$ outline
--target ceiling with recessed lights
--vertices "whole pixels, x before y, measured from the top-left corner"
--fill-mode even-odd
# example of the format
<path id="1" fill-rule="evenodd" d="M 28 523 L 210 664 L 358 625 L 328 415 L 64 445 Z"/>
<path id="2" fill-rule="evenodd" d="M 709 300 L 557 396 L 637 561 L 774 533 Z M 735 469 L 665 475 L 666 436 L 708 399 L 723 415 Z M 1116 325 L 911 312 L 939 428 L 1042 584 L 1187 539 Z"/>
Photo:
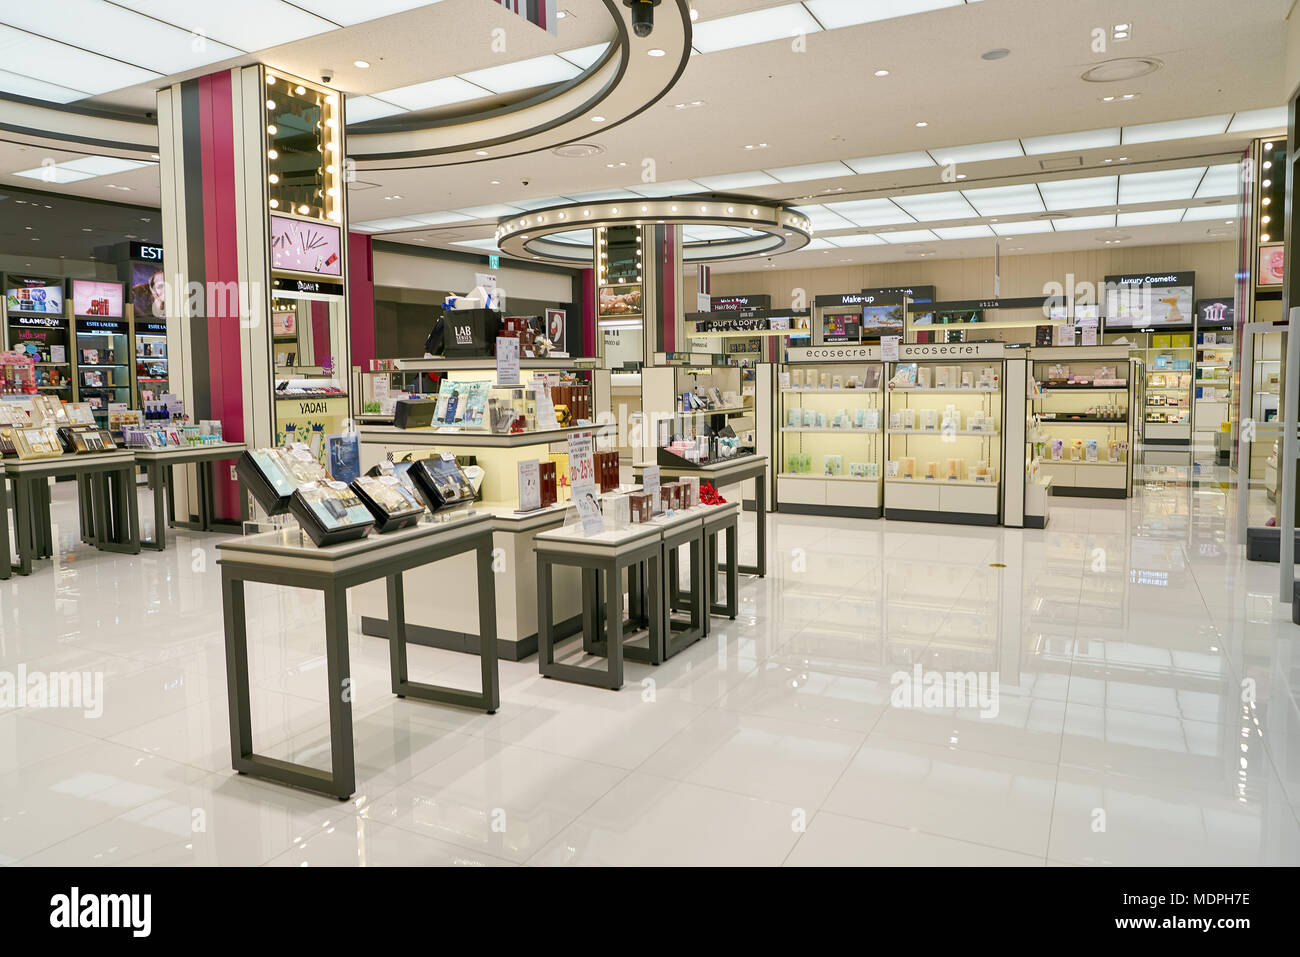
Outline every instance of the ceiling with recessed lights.
<path id="1" fill-rule="evenodd" d="M 994 236 L 1022 236 L 1025 249 L 1090 248 L 1123 232 L 1131 242 L 1207 240 L 1232 214 L 1236 157 L 1251 137 L 1280 128 L 1288 0 L 1254 0 L 1224 18 L 1219 0 L 1180 0 L 1176 3 L 913 0 L 693 0 L 692 55 L 681 78 L 661 100 L 614 130 L 595 124 L 569 147 L 506 158 L 470 154 L 473 161 L 436 170 L 380 168 L 357 149 L 358 173 L 349 190 L 352 223 L 390 240 L 490 252 L 497 220 L 554 203 L 734 193 L 789 203 L 807 213 L 817 233 L 812 245 L 781 260 L 792 265 L 824 265 L 831 249 L 863 262 L 939 249 L 941 255 L 987 255 Z M 566 0 L 557 37 L 508 17 L 490 0 L 444 0 L 430 6 L 401 1 L 366 5 L 368 22 L 333 26 L 297 40 L 270 27 L 255 37 L 206 33 L 246 58 L 310 76 L 329 66 L 348 97 L 350 145 L 361 143 L 387 124 L 445 119 L 463 110 L 502 107 L 572 81 L 613 38 L 602 0 Z M 154 165 L 98 173 L 104 157 L 145 161 L 139 151 L 55 149 L 69 144 L 0 131 L 0 184 L 23 182 L 51 192 L 158 202 Z M 92 95 L 78 104 L 128 113 L 149 109 L 158 80 Z M 451 103 L 428 97 L 452 80 L 474 86 L 473 96 Z M 294 3 L 319 17 L 334 0 Z M 139 12 L 155 0 L 129 0 L 117 6 Z M 504 48 L 493 49 L 493 28 L 504 30 Z M 251 0 L 236 0 L 221 7 L 235 12 Z"/>

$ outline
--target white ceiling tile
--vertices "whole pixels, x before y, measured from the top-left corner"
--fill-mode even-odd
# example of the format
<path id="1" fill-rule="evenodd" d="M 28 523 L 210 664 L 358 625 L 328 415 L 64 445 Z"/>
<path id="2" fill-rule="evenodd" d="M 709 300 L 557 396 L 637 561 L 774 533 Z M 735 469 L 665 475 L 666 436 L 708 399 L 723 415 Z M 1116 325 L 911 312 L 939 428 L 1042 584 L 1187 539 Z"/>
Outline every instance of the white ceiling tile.
<path id="1" fill-rule="evenodd" d="M 68 103 L 84 98 L 88 93 L 3 70 L 0 70 L 0 92 L 42 100 L 55 103 Z"/>
<path id="2" fill-rule="evenodd" d="M 888 199 L 873 199 L 830 204 L 825 204 L 826 209 L 849 220 L 855 225 L 863 227 L 904 223 L 913 221 L 911 217 Z"/>
<path id="3" fill-rule="evenodd" d="M 345 97 L 345 122 L 349 124 L 358 123 L 399 114 L 407 111 L 403 108 L 374 97 L 365 95 Z"/>
<path id="4" fill-rule="evenodd" d="M 1052 222 L 1047 220 L 1037 220 L 1014 223 L 992 223 L 992 229 L 1000 236 L 1014 236 L 1037 233 L 1053 232 Z"/>
<path id="5" fill-rule="evenodd" d="M 218 0 L 214 2 L 197 2 L 188 0 L 113 0 L 117 4 L 180 27 L 194 35 L 195 41 L 213 40 L 251 52 L 278 46 L 292 41 L 338 29 L 334 23 L 280 0 Z"/>
<path id="6" fill-rule="evenodd" d="M 710 190 L 723 191 L 741 189 L 746 189 L 774 184 L 778 181 L 763 171 L 754 171 L 704 177 L 696 177 L 696 181 Z"/>
<path id="7" fill-rule="evenodd" d="M 816 238 L 811 240 L 803 249 L 808 251 L 815 250 L 835 248 L 829 241 L 825 239 Z"/>
<path id="8" fill-rule="evenodd" d="M 369 232 L 382 232 L 426 227 L 426 224 L 416 219 L 407 217 L 393 217 L 382 219 L 372 220 L 357 224 L 352 224 L 352 228 L 359 228 Z"/>
<path id="9" fill-rule="evenodd" d="M 900 244 L 933 241 L 938 239 L 934 232 L 927 230 L 909 230 L 896 232 L 883 232 L 879 236 L 889 244 Z"/>
<path id="10" fill-rule="evenodd" d="M 1238 182 L 1239 166 L 1235 164 L 1223 164 L 1208 167 L 1207 171 L 1195 193 L 1195 198 L 1208 198 L 1220 196 L 1230 196 L 1238 194 L 1240 188 Z"/>
<path id="11" fill-rule="evenodd" d="M 577 66 L 585 71 L 598 62 L 610 45 L 606 42 L 564 52 L 557 54 L 562 58 Z"/>
<path id="12" fill-rule="evenodd" d="M 65 184 L 93 178 L 93 174 L 74 171 L 54 165 L 48 165 L 20 171 L 16 171 L 13 175 L 55 184 Z"/>
<path id="13" fill-rule="evenodd" d="M 594 241 L 594 231 L 590 229 L 582 229 L 550 234 L 546 238 L 550 241 L 566 243 L 579 246 L 591 246 Z"/>
<path id="14" fill-rule="evenodd" d="M 1118 176 L 1113 175 L 1064 180 L 1045 181 L 1038 184 L 1044 202 L 1048 210 L 1063 210 L 1115 205 L 1117 201 Z"/>
<path id="15" fill-rule="evenodd" d="M 459 222 L 471 221 L 474 217 L 462 213 L 446 211 L 418 214 L 413 214 L 408 217 L 426 225 L 442 225 Z"/>
<path id="16" fill-rule="evenodd" d="M 58 86 L 85 91 L 93 95 L 157 80 L 160 74 L 51 40 L 39 37 L 0 24 L 0 62 L 7 71 Z"/>
<path id="17" fill-rule="evenodd" d="M 1036 187 L 1031 184 L 963 190 L 963 194 L 982 216 L 1014 215 L 1024 213 L 1044 211 L 1044 207 Z"/>
<path id="18" fill-rule="evenodd" d="M 941 165 L 979 162 L 1024 156 L 1019 140 L 1002 141 L 930 150 L 931 156 Z"/>
<path id="19" fill-rule="evenodd" d="M 841 248 L 848 248 L 877 245 L 885 245 L 885 240 L 874 234 L 858 234 L 856 235 L 838 236 L 830 238 L 829 241 L 833 246 Z"/>
<path id="20" fill-rule="evenodd" d="M 879 156 L 845 160 L 845 164 L 860 175 L 928 167 L 937 165 L 927 152 L 907 152 Z"/>
<path id="21" fill-rule="evenodd" d="M 1183 169 L 1124 174 L 1120 175 L 1119 205 L 1184 200 L 1191 199 L 1205 172 L 1205 166 Z"/>
<path id="22" fill-rule="evenodd" d="M 1111 228 L 1115 227 L 1115 215 L 1110 213 L 1105 215 L 1078 217 L 1069 217 L 1058 219 L 1052 221 L 1055 230 L 1059 232 Z"/>
<path id="23" fill-rule="evenodd" d="M 1121 130 L 1117 127 L 1113 128 L 1026 138 L 1021 139 L 1026 155 L 1039 155 L 1052 153 L 1077 151 L 1118 146 L 1121 141 Z"/>
<path id="24" fill-rule="evenodd" d="M 476 71 L 459 74 L 462 79 L 498 94 L 513 92 L 540 86 L 558 84 L 575 78 L 582 73 L 579 67 L 555 55 L 547 55 L 515 62 L 503 64 Z"/>
<path id="25" fill-rule="evenodd" d="M 423 82 L 378 93 L 374 95 L 379 98 L 408 110 L 423 110 L 481 98 L 491 95 L 487 90 L 470 83 L 459 77 L 453 76 Z"/>
<path id="26" fill-rule="evenodd" d="M 815 205 L 814 206 L 796 207 L 796 211 L 808 218 L 815 231 L 822 231 L 851 228 L 855 225 L 853 222 L 829 210 L 825 206 Z"/>
<path id="27" fill-rule="evenodd" d="M 630 192 L 645 198 L 663 198 L 681 195 L 687 195 L 707 191 L 706 187 L 691 180 L 681 180 L 672 182 L 658 183 L 638 184 L 629 188 Z"/>
<path id="28" fill-rule="evenodd" d="M 1192 207 L 1187 209 L 1183 217 L 1183 222 L 1200 221 L 1220 221 L 1225 224 L 1230 220 L 1234 222 L 1240 218 L 1241 208 L 1239 204 L 1214 204 L 1216 205 Z"/>
<path id="29" fill-rule="evenodd" d="M 967 225 L 969 226 L 945 227 L 937 228 L 933 230 L 942 240 L 954 240 L 989 237 L 995 235 L 988 225 Z"/>
<path id="30" fill-rule="evenodd" d="M 294 4 L 333 22 L 347 26 L 442 2 L 440 0 L 367 0 L 363 3 L 359 3 L 354 0 L 293 0 Z"/>
<path id="31" fill-rule="evenodd" d="M 124 172 L 150 165 L 146 162 L 106 156 L 89 156 L 57 164 L 62 168 L 86 174 L 94 177 Z"/>
<path id="32" fill-rule="evenodd" d="M 822 28 L 799 2 L 721 18 L 697 22 L 693 26 L 692 46 L 703 54 L 797 36 L 821 32 Z"/>
<path id="33" fill-rule="evenodd" d="M 964 0 L 806 0 L 806 6 L 827 30 L 922 13 L 939 9 L 963 5 Z"/>
<path id="34" fill-rule="evenodd" d="M 456 209 L 455 212 L 474 220 L 489 219 L 497 219 L 516 215 L 523 211 L 517 207 L 505 204 L 490 204 L 481 206 Z"/>
<path id="35" fill-rule="evenodd" d="M 1211 116 L 1123 127 L 1122 142 L 1127 145 L 1217 135 L 1225 132 L 1231 118 L 1230 114 Z"/>
<path id="36" fill-rule="evenodd" d="M 786 183 L 835 178 L 854 175 L 854 171 L 840 162 L 829 162 L 779 168 L 769 168 L 766 172 L 779 182 Z"/>
<path id="37" fill-rule="evenodd" d="M 922 222 L 931 222 L 972 218 L 978 215 L 958 190 L 892 197 L 893 202 L 902 208 L 916 220 Z"/>
<path id="38" fill-rule="evenodd" d="M 193 42 L 189 31 L 100 0 L 60 0 L 56 3 L 7 3 L 3 13 L 4 22 L 9 26 L 86 50 L 165 75 L 182 72 L 241 55 L 241 51 L 210 39 L 200 44 Z"/>
<path id="39" fill-rule="evenodd" d="M 592 203 L 644 198 L 637 195 L 629 190 L 623 189 L 595 191 L 585 193 L 571 194 L 568 198 L 575 203 Z"/>
<path id="40" fill-rule="evenodd" d="M 1286 106 L 1240 112 L 1235 114 L 1228 128 L 1229 133 L 1256 131 L 1275 130 L 1286 130 L 1288 125 Z"/>
<path id="41" fill-rule="evenodd" d="M 1124 213 L 1117 214 L 1117 223 L 1119 227 L 1174 223 L 1181 221 L 1186 210 L 1182 208 L 1174 209 Z"/>

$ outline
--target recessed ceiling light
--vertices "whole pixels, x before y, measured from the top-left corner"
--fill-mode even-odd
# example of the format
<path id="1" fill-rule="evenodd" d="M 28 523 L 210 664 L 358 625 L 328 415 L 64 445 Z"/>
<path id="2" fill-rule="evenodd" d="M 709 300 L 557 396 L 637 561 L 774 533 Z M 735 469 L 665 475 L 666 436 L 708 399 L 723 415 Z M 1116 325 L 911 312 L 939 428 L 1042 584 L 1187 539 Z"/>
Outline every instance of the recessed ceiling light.
<path id="1" fill-rule="evenodd" d="M 697 21 L 699 15 L 696 9 L 692 7 L 690 10 L 690 19 L 693 23 Z"/>
<path id="2" fill-rule="evenodd" d="M 354 61 L 354 66 L 359 69 L 370 69 L 370 62 L 363 60 L 359 59 Z"/>
<path id="3" fill-rule="evenodd" d="M 1155 72 L 1163 67 L 1163 61 L 1153 57 L 1126 57 L 1105 61 L 1090 68 L 1080 75 L 1085 82 L 1103 83 L 1127 81 Z"/>
<path id="4" fill-rule="evenodd" d="M 501 185 L 501 181 L 497 180 L 492 180 L 491 182 L 490 180 L 490 185 Z"/>
<path id="5" fill-rule="evenodd" d="M 652 48 L 647 51 L 648 55 L 656 58 L 665 56 L 666 54 L 664 50 L 659 48 Z"/>
<path id="6" fill-rule="evenodd" d="M 881 77 L 888 76 L 890 72 L 889 70 L 881 69 L 875 71 L 874 74 L 877 77 Z"/>
<path id="7" fill-rule="evenodd" d="M 477 150 L 475 155 L 482 156 L 487 156 L 489 151 L 484 150 Z"/>
<path id="8" fill-rule="evenodd" d="M 598 115 L 594 115 L 590 118 L 592 122 L 598 123 L 605 122 L 605 117 Z"/>
<path id="9" fill-rule="evenodd" d="M 989 61 L 1002 59 L 1010 55 L 1010 50 L 1005 48 L 997 48 L 986 51 L 981 54 L 981 58 Z"/>
<path id="10" fill-rule="evenodd" d="M 567 18 L 568 12 L 564 10 L 561 10 L 556 13 L 557 20 L 561 20 Z"/>
<path id="11" fill-rule="evenodd" d="M 159 160 L 160 159 L 160 155 L 155 153 L 156 154 L 151 154 L 151 158 L 155 160 Z"/>
<path id="12" fill-rule="evenodd" d="M 919 121 L 915 123 L 915 126 L 919 128 L 923 128 L 928 126 L 928 122 L 924 121 Z"/>

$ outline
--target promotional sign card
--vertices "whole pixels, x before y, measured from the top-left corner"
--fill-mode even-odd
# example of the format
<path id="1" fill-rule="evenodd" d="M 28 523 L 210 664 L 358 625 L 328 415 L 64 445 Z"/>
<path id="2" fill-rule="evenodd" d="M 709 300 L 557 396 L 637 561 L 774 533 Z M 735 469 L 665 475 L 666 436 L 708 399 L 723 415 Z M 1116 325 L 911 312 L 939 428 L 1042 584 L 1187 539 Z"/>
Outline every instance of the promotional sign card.
<path id="1" fill-rule="evenodd" d="M 658 464 L 651 466 L 647 466 L 643 469 L 642 486 L 643 491 L 651 496 L 650 500 L 656 508 L 659 501 L 660 471 Z"/>
<path id="2" fill-rule="evenodd" d="M 568 438 L 570 484 L 575 490 L 580 486 L 595 483 L 594 459 L 592 449 L 592 434 L 585 432 L 572 434 Z"/>
<path id="3" fill-rule="evenodd" d="M 605 531 L 604 517 L 601 511 L 595 486 L 589 482 L 583 484 L 575 485 L 573 489 L 573 500 L 582 522 L 584 536 L 592 536 L 597 535 Z"/>
<path id="4" fill-rule="evenodd" d="M 497 337 L 496 343 L 497 386 L 514 386 L 520 384 L 520 340 L 516 337 Z"/>
<path id="5" fill-rule="evenodd" d="M 538 460 L 528 460 L 518 463 L 518 481 L 519 511 L 524 512 L 535 510 L 541 508 L 541 492 L 540 469 Z"/>

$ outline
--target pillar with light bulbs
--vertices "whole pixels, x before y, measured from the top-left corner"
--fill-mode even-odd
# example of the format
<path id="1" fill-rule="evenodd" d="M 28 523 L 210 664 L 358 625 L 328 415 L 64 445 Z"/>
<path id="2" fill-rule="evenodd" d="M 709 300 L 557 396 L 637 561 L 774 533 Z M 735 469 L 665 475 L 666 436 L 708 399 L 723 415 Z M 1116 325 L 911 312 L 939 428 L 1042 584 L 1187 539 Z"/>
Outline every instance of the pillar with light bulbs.
<path id="1" fill-rule="evenodd" d="M 224 437 L 256 448 L 299 439 L 323 447 L 324 435 L 338 431 L 350 416 L 351 355 L 347 297 L 348 255 L 342 96 L 334 90 L 258 63 L 176 83 L 157 93 L 163 224 L 164 268 L 168 284 L 168 347 L 171 389 L 183 400 L 190 421 L 221 420 Z M 218 518 L 234 521 L 242 517 L 238 490 L 228 469 L 219 466 L 214 497 Z M 186 481 L 175 480 L 175 514 L 179 523 L 198 510 L 196 476 L 192 467 Z M 277 387 L 277 383 L 326 383 L 332 380 L 340 392 L 328 394 Z"/>

